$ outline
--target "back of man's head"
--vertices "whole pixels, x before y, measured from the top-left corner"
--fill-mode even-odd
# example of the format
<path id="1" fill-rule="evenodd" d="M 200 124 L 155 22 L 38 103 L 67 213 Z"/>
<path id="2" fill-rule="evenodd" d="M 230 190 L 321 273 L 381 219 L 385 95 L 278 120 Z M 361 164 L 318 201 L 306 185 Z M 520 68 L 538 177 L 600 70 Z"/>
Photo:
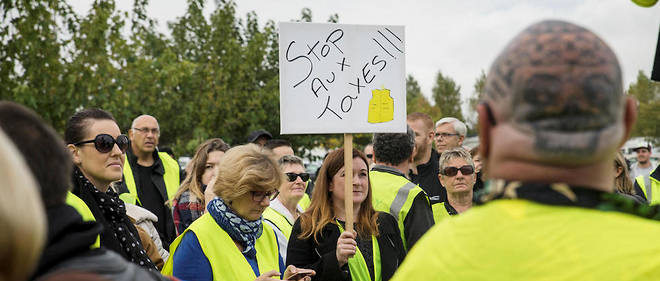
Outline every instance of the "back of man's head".
<path id="1" fill-rule="evenodd" d="M 482 139 L 490 142 L 490 147 L 482 147 L 482 151 L 491 156 L 495 154 L 502 159 L 506 158 L 524 162 L 567 167 L 587 165 L 606 160 L 611 162 L 613 155 L 628 133 L 628 126 L 635 121 L 627 111 L 624 119 L 624 100 L 620 67 L 615 55 L 605 42 L 585 28 L 564 21 L 543 21 L 527 28 L 514 38 L 494 62 L 487 77 L 484 99 L 479 109 L 480 117 L 480 134 Z"/>
<path id="2" fill-rule="evenodd" d="M 66 194 L 71 185 L 71 176 L 73 165 L 71 157 L 59 135 L 35 113 L 21 105 L 15 103 L 3 101 L 0 105 L 0 126 L 14 143 L 21 153 L 40 187 L 42 200 L 47 208 L 65 203 Z"/>
<path id="3" fill-rule="evenodd" d="M 407 133 L 375 133 L 373 137 L 373 144 L 374 154 L 376 162 L 388 164 L 396 166 L 410 159 L 415 145 L 415 135 L 413 130 L 407 125 Z"/>

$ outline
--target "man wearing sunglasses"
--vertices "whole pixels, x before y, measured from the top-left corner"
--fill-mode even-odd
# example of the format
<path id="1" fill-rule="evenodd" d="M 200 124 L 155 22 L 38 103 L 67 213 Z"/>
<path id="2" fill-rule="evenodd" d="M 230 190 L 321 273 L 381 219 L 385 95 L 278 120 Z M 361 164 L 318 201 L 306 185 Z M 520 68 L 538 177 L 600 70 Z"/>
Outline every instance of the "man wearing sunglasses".
<path id="1" fill-rule="evenodd" d="M 472 207 L 473 187 L 476 181 L 476 176 L 474 163 L 469 152 L 464 149 L 459 147 L 444 151 L 440 157 L 439 162 L 439 171 L 438 178 L 447 191 L 447 201 L 433 205 L 434 218 L 436 223 L 449 216 L 456 215 L 464 212 Z"/>
<path id="2" fill-rule="evenodd" d="M 159 143 L 160 130 L 157 119 L 149 115 L 142 115 L 134 119 L 128 134 L 130 141 L 130 149 L 126 150 L 126 155 L 123 173 L 123 181 L 119 189 L 120 197 L 125 202 L 143 207 L 156 215 L 158 219 L 155 226 L 160 236 L 163 247 L 167 249 L 176 236 L 171 210 L 167 207 L 166 202 L 175 196 L 180 184 L 180 170 L 177 162 L 171 156 L 164 152 L 158 152 L 156 148 Z"/>
<path id="3" fill-rule="evenodd" d="M 635 121 L 635 100 L 624 95 L 621 69 L 615 54 L 603 40 L 587 29 L 564 21 L 548 20 L 531 25 L 512 40 L 495 60 L 487 76 L 484 96 L 477 108 L 481 156 L 485 175 L 491 179 L 488 184 L 489 193 L 481 197 L 483 205 L 472 208 L 468 213 L 439 222 L 410 253 L 392 280 L 636 280 L 652 280 L 660 276 L 660 262 L 657 258 L 660 247 L 659 207 L 645 206 L 614 193 L 613 180 L 615 173 L 612 159 L 628 137 Z M 451 245 L 438 251 L 437 246 L 447 242 Z"/>

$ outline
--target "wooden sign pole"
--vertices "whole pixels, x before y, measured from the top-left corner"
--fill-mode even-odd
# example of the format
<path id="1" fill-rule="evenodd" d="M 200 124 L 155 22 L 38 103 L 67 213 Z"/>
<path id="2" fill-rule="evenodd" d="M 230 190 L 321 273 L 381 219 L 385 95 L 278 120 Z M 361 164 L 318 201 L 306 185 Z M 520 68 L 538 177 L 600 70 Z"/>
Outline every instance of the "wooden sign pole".
<path id="1" fill-rule="evenodd" d="M 353 231 L 354 216 L 353 211 L 353 182 L 352 184 L 353 176 L 353 159 L 352 155 L 353 145 L 352 141 L 353 137 L 351 133 L 344 133 L 344 163 L 345 185 L 345 215 L 346 231 L 351 232 Z"/>

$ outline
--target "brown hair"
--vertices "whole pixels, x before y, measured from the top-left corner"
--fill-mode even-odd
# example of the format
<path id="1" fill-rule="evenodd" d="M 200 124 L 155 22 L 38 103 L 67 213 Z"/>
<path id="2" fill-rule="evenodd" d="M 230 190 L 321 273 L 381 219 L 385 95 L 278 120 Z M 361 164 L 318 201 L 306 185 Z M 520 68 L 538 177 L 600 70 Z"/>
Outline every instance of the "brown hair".
<path id="1" fill-rule="evenodd" d="M 333 176 L 344 166 L 344 149 L 341 148 L 329 153 L 323 163 L 314 186 L 311 203 L 306 212 L 302 214 L 300 218 L 301 232 L 298 238 L 303 239 L 307 239 L 313 237 L 314 241 L 318 243 L 322 230 L 327 224 L 332 223 L 335 218 L 335 214 L 329 188 L 331 184 Z M 358 212 L 358 217 L 356 223 L 356 231 L 360 237 L 367 237 L 371 235 L 378 236 L 377 214 L 372 205 L 372 188 L 369 180 L 367 198 L 362 203 Z M 366 156 L 358 150 L 354 149 L 352 153 L 353 158 L 360 158 L 368 166 Z"/>
<path id="2" fill-rule="evenodd" d="M 633 189 L 633 184 L 630 178 L 626 162 L 624 157 L 622 153 L 618 152 L 614 160 L 615 169 L 622 168 L 621 174 L 615 178 L 614 182 L 616 190 L 621 193 L 632 195 L 636 194 Z"/>
<path id="3" fill-rule="evenodd" d="M 413 121 L 422 120 L 427 130 L 432 131 L 434 130 L 434 125 L 431 117 L 428 115 L 424 113 L 418 112 L 414 112 L 407 115 L 407 121 Z"/>
<path id="4" fill-rule="evenodd" d="M 208 159 L 208 156 L 211 152 L 218 151 L 226 152 L 230 147 L 221 138 L 214 138 L 206 141 L 198 146 L 194 155 L 187 169 L 187 175 L 173 198 L 178 199 L 184 191 L 190 190 L 191 196 L 194 196 L 199 199 L 204 199 L 204 195 L 202 191 L 202 176 L 205 170 L 205 166 Z"/>
<path id="5" fill-rule="evenodd" d="M 214 193 L 226 201 L 231 201 L 251 191 L 267 191 L 278 190 L 283 180 L 284 175 L 281 170 L 271 151 L 263 148 L 255 144 L 250 143 L 245 145 L 236 146 L 228 150 L 219 164 L 217 170 L 216 182 L 212 189 Z"/>

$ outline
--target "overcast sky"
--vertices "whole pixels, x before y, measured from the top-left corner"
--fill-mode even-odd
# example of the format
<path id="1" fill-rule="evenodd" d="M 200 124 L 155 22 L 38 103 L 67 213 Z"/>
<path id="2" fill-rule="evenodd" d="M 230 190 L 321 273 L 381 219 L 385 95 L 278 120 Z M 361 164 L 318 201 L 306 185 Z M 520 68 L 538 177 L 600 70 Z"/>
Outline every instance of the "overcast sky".
<path id="1" fill-rule="evenodd" d="M 482 70 L 487 71 L 495 57 L 512 37 L 530 24 L 546 19 L 562 19 L 581 25 L 595 32 L 613 48 L 622 64 L 625 86 L 634 81 L 640 69 L 650 76 L 660 24 L 660 3 L 651 8 L 642 8 L 626 0 L 544 0 L 526 1 L 502 0 L 476 1 L 450 0 L 440 1 L 432 0 L 410 1 L 376 0 L 356 0 L 350 1 L 330 0 L 239 0 L 237 6 L 237 15 L 243 18 L 248 11 L 255 11 L 262 25 L 267 19 L 277 22 L 300 18 L 301 10 L 305 7 L 311 8 L 314 22 L 326 22 L 330 15 L 335 13 L 339 14 L 339 24 L 405 25 L 406 49 L 406 72 L 413 75 L 419 82 L 425 95 L 429 98 L 438 70 L 454 79 L 460 85 L 464 101 L 472 93 L 474 82 Z M 185 14 L 187 0 L 151 0 L 148 12 L 149 16 L 158 20 L 161 32 L 169 34 L 165 24 Z M 91 0 L 68 0 L 78 13 L 86 14 L 91 6 Z M 119 9 L 130 11 L 134 0 L 115 0 Z M 215 1 L 209 0 L 205 11 L 207 15 L 215 8 Z"/>

